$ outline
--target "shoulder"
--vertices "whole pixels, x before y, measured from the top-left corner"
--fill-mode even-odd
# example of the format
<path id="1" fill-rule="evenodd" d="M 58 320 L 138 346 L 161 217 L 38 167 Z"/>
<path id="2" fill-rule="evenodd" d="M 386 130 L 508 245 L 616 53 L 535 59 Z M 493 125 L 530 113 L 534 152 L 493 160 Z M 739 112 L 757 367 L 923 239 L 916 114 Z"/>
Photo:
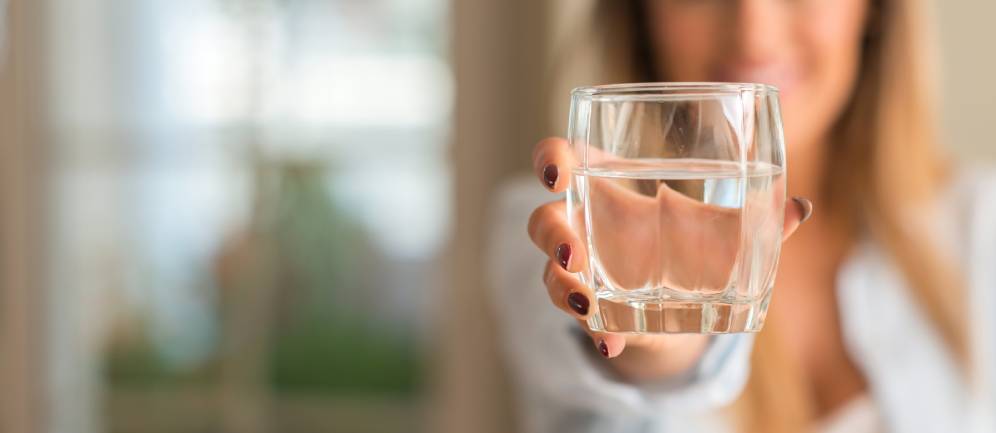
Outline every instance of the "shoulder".
<path id="1" fill-rule="evenodd" d="M 960 200 L 967 200 L 966 204 L 972 204 L 980 199 L 996 197 L 996 165 L 964 165 L 956 168 L 957 174 L 953 175 L 949 181 L 946 190 Z"/>
<path id="2" fill-rule="evenodd" d="M 535 208 L 544 203 L 561 198 L 551 193 L 542 187 L 536 179 L 530 175 L 519 175 L 510 178 L 497 185 L 492 194 L 495 199 L 492 203 L 492 207 L 487 209 L 494 223 L 514 221 L 519 229 L 524 229 L 525 220 Z"/>
<path id="3" fill-rule="evenodd" d="M 949 208 L 947 213 L 949 217 L 947 222 L 958 235 L 958 240 L 964 253 L 963 258 L 970 262 L 982 261 L 996 264 L 996 167 L 970 167 L 962 170 L 957 178 L 953 179 L 943 200 L 942 207 Z"/>
<path id="4" fill-rule="evenodd" d="M 954 259 L 969 279 L 979 281 L 980 273 L 991 274 L 996 278 L 996 240 L 996 167 L 960 167 L 942 190 L 932 209 L 918 216 L 924 221 L 936 246 Z M 996 289 L 996 282 L 991 283 L 987 281 L 984 285 L 990 288 Z"/>
<path id="5" fill-rule="evenodd" d="M 533 247 L 527 233 L 528 220 L 533 210 L 545 203 L 560 198 L 546 190 L 531 176 L 522 175 L 510 178 L 495 187 L 491 195 L 493 199 L 488 209 L 484 209 L 486 226 L 487 245 L 485 253 L 490 256 L 489 263 L 497 262 L 503 266 L 492 268 L 501 271 L 499 275 L 491 275 L 492 279 L 502 279 L 510 265 L 543 263 L 543 255 Z"/>
<path id="6" fill-rule="evenodd" d="M 969 203 L 977 201 L 981 198 L 989 198 L 996 197 L 996 191 L 993 190 L 996 185 L 996 165 L 964 165 L 956 167 L 956 173 L 949 180 L 946 190 L 961 200 L 968 200 Z"/>
<path id="7" fill-rule="evenodd" d="M 945 188 L 939 201 L 940 207 L 944 209 L 941 223 L 946 223 L 962 242 L 963 247 L 982 241 L 996 242 L 996 167 L 970 166 L 959 169 L 957 175 L 953 177 Z"/>
<path id="8" fill-rule="evenodd" d="M 521 305 L 530 305 L 526 300 L 532 300 L 544 307 L 550 307 L 542 300 L 546 295 L 541 285 L 541 276 L 546 260 L 545 255 L 532 244 L 527 232 L 528 219 L 535 208 L 558 197 L 546 190 L 534 178 L 527 176 L 517 176 L 500 183 L 490 194 L 491 200 L 487 209 L 481 209 L 485 214 L 484 242 L 482 254 L 486 264 L 484 270 L 493 304 L 500 308 L 507 307 L 511 313 L 531 318 L 534 312 L 525 312 Z"/>
<path id="9" fill-rule="evenodd" d="M 934 200 L 925 207 L 920 207 L 910 215 L 911 221 L 923 224 L 922 228 L 937 232 L 944 239 L 938 239 L 942 245 L 953 241 L 958 245 L 963 244 L 965 236 L 971 236 L 971 232 L 975 227 L 976 219 L 981 215 L 996 213 L 996 167 L 960 165 L 954 168 L 953 172 L 940 187 Z"/>
<path id="10" fill-rule="evenodd" d="M 996 337 L 996 317 L 992 313 L 996 308 L 996 167 L 980 168 L 967 169 L 952 183 L 951 196 L 959 217 L 956 224 L 961 235 L 959 239 L 961 253 L 960 262 L 965 282 L 968 287 L 966 312 L 970 318 L 971 328 L 973 365 L 981 369 L 981 377 L 986 377 L 989 383 L 979 385 L 996 391 Z"/>

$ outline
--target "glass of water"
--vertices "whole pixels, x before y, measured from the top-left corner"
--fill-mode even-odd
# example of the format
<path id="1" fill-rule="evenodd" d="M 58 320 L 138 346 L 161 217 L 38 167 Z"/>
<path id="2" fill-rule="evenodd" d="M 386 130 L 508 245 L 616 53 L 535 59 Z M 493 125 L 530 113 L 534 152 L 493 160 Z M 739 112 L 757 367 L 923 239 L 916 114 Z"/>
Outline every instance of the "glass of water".
<path id="1" fill-rule="evenodd" d="M 579 277 L 596 292 L 595 310 L 587 323 L 593 330 L 640 333 L 715 333 L 754 332 L 761 329 L 771 295 L 780 250 L 786 192 L 784 146 L 777 88 L 759 84 L 708 83 L 641 83 L 578 88 L 573 91 L 568 137 L 575 161 L 567 197 L 569 223 L 586 242 L 587 265 Z"/>

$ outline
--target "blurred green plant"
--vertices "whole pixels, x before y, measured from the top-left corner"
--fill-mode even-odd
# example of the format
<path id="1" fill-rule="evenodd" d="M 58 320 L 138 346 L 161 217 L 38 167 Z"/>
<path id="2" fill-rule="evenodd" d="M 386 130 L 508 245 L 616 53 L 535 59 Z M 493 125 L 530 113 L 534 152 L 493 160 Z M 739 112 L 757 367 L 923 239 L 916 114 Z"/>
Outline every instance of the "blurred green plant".
<path id="1" fill-rule="evenodd" d="M 340 393 L 377 392 L 408 393 L 416 389 L 419 367 L 411 335 L 397 335 L 378 326 L 376 317 L 368 317 L 353 302 L 362 294 L 377 294 L 376 280 L 369 277 L 377 274 L 379 258 L 372 249 L 361 225 L 336 204 L 329 193 L 325 168 L 316 165 L 292 164 L 282 168 L 276 217 L 271 227 L 282 269 L 291 301 L 276 331 L 270 357 L 270 382 L 278 390 Z"/>
<path id="2" fill-rule="evenodd" d="M 371 246 L 362 226 L 331 197 L 326 180 L 328 169 L 324 165 L 306 162 L 281 162 L 259 171 L 264 173 L 256 211 L 261 222 L 257 226 L 261 237 L 238 247 L 245 249 L 269 249 L 277 277 L 271 317 L 274 322 L 266 324 L 270 336 L 266 340 L 264 381 L 275 391 L 341 395 L 370 394 L 407 395 L 418 391 L 421 366 L 413 336 L 386 329 L 356 305 L 361 293 L 378 297 L 377 281 L 369 276 L 376 274 L 382 259 Z M 219 364 L 212 362 L 194 366 L 174 366 L 165 361 L 149 337 L 148 323 L 136 312 L 123 327 L 128 331 L 112 339 L 105 352 L 104 375 L 112 387 L 131 387 L 197 384 L 210 386 L 219 380 Z M 234 293 L 223 293 L 217 297 L 220 321 L 226 308 L 244 308 L 245 293 L 237 292 L 250 288 L 239 286 Z M 253 270 L 236 267 L 237 271 L 251 277 Z M 216 278 L 206 275 L 205 281 Z"/>
<path id="3" fill-rule="evenodd" d="M 110 383 L 112 387 L 137 388 L 145 386 L 182 385 L 197 384 L 211 384 L 216 380 L 209 364 L 180 368 L 167 362 L 150 337 L 150 327 L 144 315 L 132 313 L 131 319 L 119 323 L 128 329 L 119 329 L 110 340 L 104 351 L 104 360 L 101 371 L 105 382 Z"/>

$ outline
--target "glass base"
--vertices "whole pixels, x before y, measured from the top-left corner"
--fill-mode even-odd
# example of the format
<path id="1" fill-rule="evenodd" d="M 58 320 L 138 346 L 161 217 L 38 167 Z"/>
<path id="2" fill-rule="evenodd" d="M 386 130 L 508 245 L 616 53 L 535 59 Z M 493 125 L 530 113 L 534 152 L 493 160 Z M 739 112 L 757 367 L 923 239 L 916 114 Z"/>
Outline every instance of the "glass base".
<path id="1" fill-rule="evenodd" d="M 682 300 L 625 300 L 597 297 L 597 310 L 587 321 L 588 326 L 595 331 L 619 333 L 688 333 L 711 334 L 754 332 L 760 331 L 763 325 L 770 294 L 750 302 L 705 302 Z"/>

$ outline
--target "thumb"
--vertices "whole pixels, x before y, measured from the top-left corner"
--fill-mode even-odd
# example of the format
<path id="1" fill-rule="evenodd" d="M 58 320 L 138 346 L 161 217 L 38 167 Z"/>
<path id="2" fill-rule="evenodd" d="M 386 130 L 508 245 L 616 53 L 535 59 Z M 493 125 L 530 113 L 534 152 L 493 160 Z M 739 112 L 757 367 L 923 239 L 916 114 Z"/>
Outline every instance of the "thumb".
<path id="1" fill-rule="evenodd" d="M 783 230 L 783 241 L 787 239 L 797 230 L 800 225 L 811 217 L 813 210 L 813 205 L 811 201 L 805 198 L 799 197 L 792 197 L 791 202 L 785 208 L 785 214 Z"/>

